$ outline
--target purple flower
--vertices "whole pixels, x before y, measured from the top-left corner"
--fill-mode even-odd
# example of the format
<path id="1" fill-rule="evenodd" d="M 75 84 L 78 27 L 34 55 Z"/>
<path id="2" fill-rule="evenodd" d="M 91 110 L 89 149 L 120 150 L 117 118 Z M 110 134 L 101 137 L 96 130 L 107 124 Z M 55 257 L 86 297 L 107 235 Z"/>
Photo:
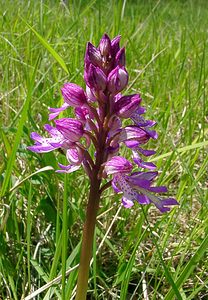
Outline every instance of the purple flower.
<path id="1" fill-rule="evenodd" d="M 86 90 L 87 100 L 91 102 L 93 102 L 97 101 L 97 99 L 96 92 L 91 89 L 86 85 Z"/>
<path id="2" fill-rule="evenodd" d="M 47 123 L 44 127 L 47 132 L 48 130 L 48 132 L 51 137 L 48 138 L 42 137 L 38 134 L 36 132 L 32 132 L 31 135 L 31 140 L 32 138 L 35 142 L 35 144 L 36 145 L 27 147 L 30 150 L 37 153 L 46 153 L 62 147 L 63 145 L 64 147 L 65 140 L 64 136 L 55 128 L 51 126 L 48 124 Z"/>
<path id="3" fill-rule="evenodd" d="M 117 174 L 117 173 L 121 174 L 123 173 L 127 173 L 131 172 L 131 171 L 133 167 L 131 163 L 126 159 L 123 157 L 119 156 L 115 156 L 105 164 L 105 170 L 107 174 L 108 175 L 113 174 Z"/>
<path id="4" fill-rule="evenodd" d="M 143 144 L 147 143 L 151 136 L 144 130 L 136 126 L 132 125 L 131 126 L 127 126 L 123 128 L 120 134 L 119 141 L 120 142 L 129 141 L 131 140 L 139 142 L 140 145 Z"/>
<path id="5" fill-rule="evenodd" d="M 81 163 L 82 163 L 84 159 L 84 155 L 83 150 L 77 147 L 73 147 L 75 148 L 68 149 L 66 153 L 66 157 L 68 161 L 70 164 L 66 166 L 62 164 L 58 164 L 61 169 L 60 169 L 55 172 L 60 173 L 71 173 L 77 170 L 81 167 Z"/>
<path id="6" fill-rule="evenodd" d="M 111 44 L 111 48 L 112 56 L 115 57 L 117 53 L 120 49 L 119 45 L 121 37 L 119 34 L 118 36 L 116 36 L 113 40 L 112 38 Z"/>
<path id="7" fill-rule="evenodd" d="M 121 48 L 117 53 L 115 59 L 115 61 L 116 65 L 121 67 L 125 66 L 126 59 L 125 58 L 125 48 Z"/>
<path id="8" fill-rule="evenodd" d="M 161 193 L 166 193 L 168 189 L 164 186 L 152 187 L 152 183 L 153 179 L 157 176 L 157 172 L 138 172 L 126 175 L 132 171 L 132 166 L 130 162 L 124 158 L 119 156 L 113 158 L 105 164 L 105 170 L 108 175 L 110 174 L 113 175 L 112 185 L 116 193 L 121 192 L 123 193 L 122 204 L 123 202 L 124 207 L 128 208 L 134 205 L 134 200 L 143 205 L 153 203 L 162 213 L 170 210 L 170 206 L 179 204 L 174 198 L 168 198 L 162 199 L 154 194 Z"/>
<path id="9" fill-rule="evenodd" d="M 163 186 L 154 186 L 153 182 L 158 173 L 154 171 L 156 167 L 152 162 L 146 161 L 146 157 L 153 155 L 156 151 L 143 148 L 150 139 L 157 139 L 158 135 L 152 128 L 157 122 L 145 119 L 142 115 L 147 111 L 141 104 L 142 100 L 140 94 L 126 95 L 121 94 L 128 84 L 128 73 L 125 67 L 126 60 L 125 55 L 125 48 L 120 48 L 120 35 L 111 40 L 108 35 L 104 34 L 97 47 L 88 42 L 84 60 L 84 78 L 86 85 L 86 90 L 73 83 L 65 83 L 61 90 L 65 103 L 59 108 L 50 108 L 49 120 L 54 120 L 55 127 L 46 124 L 45 129 L 50 137 L 43 137 L 34 132 L 30 135 L 34 141 L 34 145 L 27 148 L 33 152 L 44 153 L 59 149 L 61 153 L 65 154 L 68 164 L 64 165 L 59 163 L 58 173 L 70 173 L 76 171 L 82 166 L 93 184 L 99 188 L 98 195 L 103 178 L 108 181 L 104 186 L 109 187 L 111 181 L 114 191 L 123 193 L 122 202 L 125 207 L 131 207 L 135 201 L 143 205 L 152 203 L 162 212 L 170 210 L 170 206 L 179 204 L 174 198 L 164 198 L 156 195 L 167 192 L 167 188 Z M 70 106 L 74 108 L 74 118 L 65 118 L 55 119 Z M 131 162 L 119 155 L 122 146 L 126 146 L 131 153 Z M 122 125 L 123 119 L 129 119 L 126 123 Z M 139 171 L 131 173 L 134 167 Z M 112 176 L 112 180 L 107 178 Z"/>
<path id="10" fill-rule="evenodd" d="M 97 47 L 93 46 L 89 41 L 87 44 L 87 45 L 85 57 L 85 67 L 87 71 L 90 64 L 94 64 L 92 65 L 97 66 L 101 67 L 102 65 L 102 60 L 100 51 L 95 48 Z"/>

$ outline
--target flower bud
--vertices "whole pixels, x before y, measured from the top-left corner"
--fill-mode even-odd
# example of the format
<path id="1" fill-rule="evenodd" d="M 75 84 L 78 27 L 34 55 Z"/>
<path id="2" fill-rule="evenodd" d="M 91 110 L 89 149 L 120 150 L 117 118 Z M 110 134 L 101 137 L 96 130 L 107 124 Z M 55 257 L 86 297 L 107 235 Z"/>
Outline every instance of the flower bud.
<path id="1" fill-rule="evenodd" d="M 98 67 L 95 67 L 95 66 L 91 64 L 89 67 L 88 71 L 85 72 L 85 80 L 87 85 L 91 88 L 99 91 L 100 90 L 104 91 L 106 87 L 106 82 L 107 80 L 105 75 L 102 70 Z"/>
<path id="2" fill-rule="evenodd" d="M 135 95 L 124 96 L 119 99 L 115 104 L 114 110 L 115 114 L 122 118 L 129 118 L 137 108 L 139 105 L 142 99 L 141 99 L 139 94 L 135 94 Z"/>
<path id="3" fill-rule="evenodd" d="M 61 90 L 64 100 L 66 103 L 74 107 L 78 107 L 83 105 L 87 101 L 85 93 L 83 89 L 79 86 L 73 83 L 66 83 Z"/>
<path id="4" fill-rule="evenodd" d="M 93 64 L 95 66 L 100 66 L 101 68 L 102 64 L 102 59 L 100 53 L 100 51 L 93 45 L 89 42 L 88 41 L 85 57 L 85 65 L 88 66 L 91 64 Z"/>
<path id="5" fill-rule="evenodd" d="M 119 118 L 116 116 L 115 116 L 109 120 L 109 124 L 108 125 L 110 129 L 109 128 L 108 137 L 110 138 L 112 137 L 121 131 L 122 122 L 121 122 L 120 118 Z"/>
<path id="6" fill-rule="evenodd" d="M 99 45 L 99 49 L 102 56 L 106 57 L 110 56 L 111 52 L 111 43 L 110 39 L 107 34 L 104 34 L 100 41 Z"/>
<path id="7" fill-rule="evenodd" d="M 98 99 L 97 98 L 92 89 L 90 89 L 86 84 L 86 90 L 87 100 L 90 102 L 94 102 Z"/>
<path id="8" fill-rule="evenodd" d="M 84 132 L 82 122 L 79 121 L 72 118 L 64 118 L 56 120 L 55 121 L 56 127 L 66 139 L 70 142 L 75 142 L 79 140 L 82 136 Z"/>
<path id="9" fill-rule="evenodd" d="M 115 156 L 105 164 L 105 171 L 107 174 L 107 175 L 111 174 L 124 173 L 129 173 L 131 172 L 133 167 L 131 163 L 126 159 L 120 156 Z"/>
<path id="10" fill-rule="evenodd" d="M 128 80 L 128 74 L 125 68 L 124 67 L 120 68 L 118 65 L 116 68 L 112 70 L 108 76 L 108 80 L 107 78 L 108 84 L 108 88 L 111 93 L 116 94 L 121 91 L 127 86 Z"/>
<path id="11" fill-rule="evenodd" d="M 83 126 L 85 124 L 87 119 L 89 115 L 89 112 L 87 108 L 83 107 L 76 107 L 75 110 L 75 114 L 77 118 L 81 123 L 82 121 Z"/>
<path id="12" fill-rule="evenodd" d="M 116 65 L 121 66 L 119 67 L 125 66 L 125 48 L 121 48 L 117 53 L 115 59 L 115 61 Z"/>
<path id="13" fill-rule="evenodd" d="M 119 45 L 121 37 L 120 35 L 116 36 L 111 42 L 111 50 L 112 54 L 111 52 L 112 56 L 116 57 L 115 56 L 117 52 L 118 52 L 120 48 Z"/>

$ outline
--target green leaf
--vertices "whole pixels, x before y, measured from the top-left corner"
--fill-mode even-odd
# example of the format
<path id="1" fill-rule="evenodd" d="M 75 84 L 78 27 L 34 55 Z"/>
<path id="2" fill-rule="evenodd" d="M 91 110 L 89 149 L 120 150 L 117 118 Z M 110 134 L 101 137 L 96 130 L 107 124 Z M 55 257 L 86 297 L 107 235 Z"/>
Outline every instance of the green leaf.
<path id="1" fill-rule="evenodd" d="M 175 148 L 175 150 L 173 151 L 168 152 L 159 156 L 155 157 L 149 160 L 152 161 L 157 161 L 157 160 L 165 158 L 172 155 L 175 151 L 177 154 L 177 152 L 181 153 L 195 149 L 200 148 L 207 146 L 208 146 L 208 141 L 203 141 L 205 142 L 196 143 L 186 146 L 179 148 Z"/>
<path id="2" fill-rule="evenodd" d="M 31 30 L 37 37 L 42 44 L 51 54 L 60 65 L 64 71 L 68 74 L 69 74 L 68 68 L 67 67 L 64 61 L 61 57 L 50 45 L 35 29 L 26 22 L 26 20 L 22 19 Z"/>

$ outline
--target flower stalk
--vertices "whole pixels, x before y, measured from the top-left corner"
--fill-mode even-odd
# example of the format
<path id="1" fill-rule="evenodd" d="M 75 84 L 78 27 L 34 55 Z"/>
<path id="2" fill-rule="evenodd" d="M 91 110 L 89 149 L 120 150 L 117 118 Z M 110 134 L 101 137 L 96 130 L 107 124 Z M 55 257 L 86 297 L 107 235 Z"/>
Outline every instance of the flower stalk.
<path id="1" fill-rule="evenodd" d="M 86 218 L 83 230 L 81 253 L 79 268 L 78 278 L 77 285 L 76 296 L 75 300 L 81 300 L 86 299 L 88 284 L 89 272 L 90 262 L 92 255 L 92 248 L 95 229 L 97 213 L 98 212 L 100 197 L 99 186 L 100 188 L 100 182 L 94 176 L 92 185 L 91 183 L 89 198 L 86 213 Z"/>
<path id="2" fill-rule="evenodd" d="M 87 295 L 90 262 L 92 255 L 92 248 L 97 215 L 102 192 L 111 186 L 116 193 L 122 193 L 122 203 L 125 208 L 131 208 L 135 202 L 141 205 L 153 204 L 162 213 L 170 210 L 170 206 L 179 204 L 174 198 L 164 198 L 155 194 L 167 193 L 167 188 L 163 186 L 152 186 L 158 174 L 155 170 L 156 166 L 152 163 L 144 161 L 143 158 L 156 154 L 154 150 L 148 150 L 144 147 L 150 139 L 156 140 L 158 136 L 152 128 L 157 122 L 144 119 L 145 108 L 141 105 L 142 99 L 139 94 L 125 95 L 121 93 L 127 86 L 129 78 L 125 65 L 125 49 L 119 46 L 120 36 L 110 39 L 107 34 L 104 34 L 97 48 L 89 42 L 87 45 L 85 59 L 84 78 L 86 85 L 86 90 L 73 83 L 66 83 L 61 90 L 65 103 L 59 108 L 49 108 L 49 121 L 55 120 L 54 127 L 48 124 L 44 127 L 50 137 L 43 137 L 34 131 L 31 136 L 35 143 L 27 149 L 37 153 L 49 152 L 57 149 L 60 153 L 64 153 L 69 164 L 65 165 L 59 164 L 58 173 L 71 173 L 83 167 L 90 180 L 90 190 L 83 233 L 77 288 L 76 300 L 85 300 Z M 60 114 L 70 107 L 74 108 L 75 118 L 58 118 Z M 119 154 L 122 145 L 126 146 L 131 155 L 131 162 Z M 123 119 L 129 122 L 126 126 L 122 126 Z M 140 169 L 134 171 L 135 166 Z M 94 151 L 94 156 L 89 155 Z"/>

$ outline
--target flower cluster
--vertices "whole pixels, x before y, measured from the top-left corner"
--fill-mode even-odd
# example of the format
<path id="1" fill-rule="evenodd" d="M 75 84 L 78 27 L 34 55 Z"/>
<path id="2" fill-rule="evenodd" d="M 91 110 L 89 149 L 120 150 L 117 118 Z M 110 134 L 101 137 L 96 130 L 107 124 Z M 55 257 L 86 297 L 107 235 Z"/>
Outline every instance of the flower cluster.
<path id="1" fill-rule="evenodd" d="M 49 125 L 45 125 L 45 129 L 48 133 L 50 137 L 42 137 L 38 134 L 34 132 L 30 136 L 36 143 L 32 146 L 28 147 L 32 152 L 43 153 L 52 151 L 56 149 L 60 149 L 64 152 L 69 163 L 68 165 L 59 164 L 60 169 L 57 172 L 71 173 L 83 166 L 91 181 L 95 179 L 101 184 L 102 179 L 106 179 L 110 174 L 112 186 L 116 193 L 123 192 L 122 202 L 125 207 L 131 207 L 135 200 L 142 205 L 152 203 L 162 212 L 169 211 L 171 206 L 178 204 L 176 200 L 172 198 L 162 198 L 155 195 L 167 192 L 166 187 L 162 186 L 158 187 L 152 186 L 154 180 L 158 173 L 153 171 L 156 167 L 153 163 L 144 161 L 142 157 L 147 157 L 153 155 L 156 151 L 143 149 L 143 145 L 147 143 L 150 139 L 157 139 L 157 132 L 151 129 L 156 123 L 151 120 L 146 120 L 143 116 L 145 109 L 141 104 L 142 100 L 139 94 L 127 95 L 120 94 L 126 87 L 128 83 L 128 73 L 125 67 L 125 49 L 119 46 L 121 36 L 117 36 L 111 41 L 107 34 L 104 34 L 97 48 L 89 42 L 87 45 L 85 59 L 84 79 L 86 83 L 86 90 L 73 83 L 66 83 L 61 90 L 65 104 L 59 108 L 50 108 L 49 120 L 54 120 L 54 126 Z M 119 155 L 119 151 L 122 143 L 132 152 L 132 161 L 140 168 L 138 172 L 133 172 L 133 164 L 125 158 Z M 74 108 L 75 118 L 57 118 L 59 114 L 70 107 Z M 121 121 L 129 119 L 129 125 L 123 127 Z M 94 157 L 91 158 L 89 148 L 94 147 Z"/>

